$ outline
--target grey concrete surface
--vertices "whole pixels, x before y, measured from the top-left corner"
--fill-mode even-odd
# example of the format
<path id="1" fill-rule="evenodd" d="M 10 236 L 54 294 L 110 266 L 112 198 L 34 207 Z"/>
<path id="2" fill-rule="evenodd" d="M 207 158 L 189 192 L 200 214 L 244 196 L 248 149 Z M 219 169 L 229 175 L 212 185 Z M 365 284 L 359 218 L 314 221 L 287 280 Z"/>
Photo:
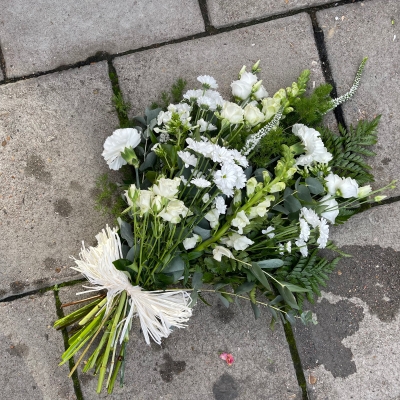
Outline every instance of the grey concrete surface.
<path id="1" fill-rule="evenodd" d="M 138 320 L 134 322 L 130 336 L 125 374 L 125 385 L 122 389 L 117 383 L 113 395 L 96 394 L 97 377 L 90 374 L 79 373 L 83 393 L 85 400 L 102 398 L 117 399 L 184 399 L 197 400 L 212 399 L 227 400 L 236 399 L 251 400 L 255 399 L 282 400 L 302 399 L 283 329 L 279 325 L 274 332 L 269 329 L 270 316 L 267 310 L 262 310 L 261 318 L 256 321 L 248 303 L 240 303 L 241 307 L 233 306 L 227 309 L 211 294 L 205 294 L 205 298 L 214 305 L 210 308 L 201 302 L 195 306 L 193 315 L 185 329 L 176 330 L 159 346 L 154 344 L 147 346 L 140 331 Z M 60 289 L 60 298 L 63 303 L 76 300 L 75 293 L 82 290 L 80 285 Z M 218 357 L 221 352 L 230 352 L 236 359 L 231 367 Z"/>
<path id="2" fill-rule="evenodd" d="M 400 178 L 400 167 L 397 161 L 400 148 L 400 137 L 398 133 L 400 126 L 400 117 L 396 110 L 400 101 L 400 78 L 398 65 L 400 61 L 400 48 L 399 44 L 400 36 L 400 3 L 395 0 L 375 0 L 346 5 L 321 11 L 317 13 L 318 22 L 324 33 L 330 63 L 339 94 L 344 94 L 351 84 L 358 65 L 365 56 L 369 58 L 360 87 L 353 100 L 343 105 L 347 124 L 355 123 L 360 119 L 370 119 L 379 114 L 382 115 L 379 131 L 378 143 L 375 147 L 377 155 L 371 162 L 376 179 L 375 187 L 382 187 L 392 180 Z M 400 187 L 390 192 L 391 195 L 400 195 Z"/>
<path id="3" fill-rule="evenodd" d="M 112 91 L 108 75 L 107 63 L 103 62 L 85 67 L 6 85 L 0 86 L 0 136 L 2 143 L 0 152 L 0 298 L 39 287 L 48 286 L 77 274 L 68 267 L 74 264 L 69 256 L 78 256 L 82 240 L 91 245 L 95 244 L 95 236 L 111 218 L 102 217 L 94 208 L 96 195 L 95 182 L 98 176 L 108 171 L 108 167 L 101 155 L 104 140 L 118 124 L 111 102 Z"/>
<path id="4" fill-rule="evenodd" d="M 16 77 L 56 68 L 61 65 L 82 61 L 98 52 L 118 53 L 204 31 L 204 24 L 197 0 L 182 0 L 178 2 L 172 0 L 154 1 L 156 0 L 140 1 L 132 0 L 108 2 L 97 0 L 78 2 L 71 0 L 60 2 L 49 0 L 34 2 L 22 0 L 3 0 L 1 4 L 0 25 L 0 32 L 3 54 L 5 58 L 8 77 Z"/>
<path id="5" fill-rule="evenodd" d="M 331 276 L 327 286 L 318 302 L 309 308 L 316 314 L 318 325 L 311 327 L 296 326 L 295 331 L 296 339 L 308 384 L 310 400 L 339 400 L 344 399 L 365 400 L 394 400 L 400 398 L 400 376 L 399 367 L 400 347 L 398 339 L 400 332 L 400 245 L 398 240 L 400 233 L 400 223 L 396 217 L 400 212 L 399 202 L 390 205 L 377 207 L 348 221 L 346 225 L 336 228 L 331 235 L 336 244 L 354 257 L 342 260 Z"/>
<path id="6" fill-rule="evenodd" d="M 228 25 L 240 23 L 249 21 L 253 19 L 259 19 L 300 9 L 329 3 L 333 0 L 274 0 L 276 1 L 264 0 L 255 1 L 249 0 L 207 0 L 211 24 L 216 27 L 223 27 Z M 267 37 L 265 42 L 271 43 L 271 39 Z"/>
<path id="7" fill-rule="evenodd" d="M 5 303 L 0 303 L 0 317 L 1 321 L 0 330 L 0 358 L 2 362 L 2 367 L 0 375 L 1 398 L 9 400 L 75 400 L 76 398 L 71 380 L 68 377 L 69 370 L 68 365 L 58 366 L 60 354 L 64 351 L 63 341 L 61 333 L 52 328 L 53 323 L 57 319 L 55 307 L 54 294 L 51 290 L 42 295 L 35 295 Z"/>
<path id="8" fill-rule="evenodd" d="M 310 19 L 306 13 L 205 38 L 166 46 L 118 58 L 114 62 L 123 94 L 132 105 L 131 115 L 142 114 L 152 101 L 158 100 L 161 92 L 169 89 L 179 76 L 188 81 L 187 89 L 198 88 L 197 76 L 206 74 L 214 77 L 224 98 L 228 99 L 232 96 L 230 84 L 235 79 L 244 63 L 250 69 L 257 60 L 261 58 L 261 76 L 264 85 L 271 96 L 279 89 L 287 86 L 297 79 L 301 71 L 308 68 L 312 70 L 312 80 L 317 84 L 323 82 L 322 74 Z M 270 42 L 266 45 L 266 37 L 270 37 Z M 149 65 L 157 65 L 157 68 L 149 68 Z"/>

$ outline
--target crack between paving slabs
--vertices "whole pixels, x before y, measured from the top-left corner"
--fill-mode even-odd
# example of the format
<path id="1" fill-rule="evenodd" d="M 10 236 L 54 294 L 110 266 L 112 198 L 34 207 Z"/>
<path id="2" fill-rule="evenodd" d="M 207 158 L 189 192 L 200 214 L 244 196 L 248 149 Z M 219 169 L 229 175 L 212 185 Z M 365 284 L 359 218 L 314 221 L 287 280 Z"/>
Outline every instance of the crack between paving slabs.
<path id="1" fill-rule="evenodd" d="M 4 79 L 0 84 L 0 86 L 6 84 L 37 77 L 84 66 L 103 61 L 111 61 L 116 58 L 144 51 L 169 45 L 202 38 L 219 34 L 247 27 L 254 26 L 267 22 L 284 18 L 302 13 L 314 14 L 319 11 L 344 5 L 362 2 L 375 1 L 373 0 L 347 0 L 335 1 L 330 3 L 317 6 L 302 8 L 262 18 L 252 19 L 251 21 L 233 24 L 220 28 L 216 28 L 211 25 L 208 15 L 206 0 L 198 0 L 205 25 L 205 32 L 200 33 L 168 41 L 157 43 L 116 54 L 110 54 L 104 51 L 97 51 L 94 56 L 89 56 L 87 59 L 71 64 L 62 65 L 56 68 L 46 71 L 40 71 L 24 76 L 12 78 L 7 78 L 4 73 Z M 4 60 L 4 70 L 5 68 L 5 58 Z"/>

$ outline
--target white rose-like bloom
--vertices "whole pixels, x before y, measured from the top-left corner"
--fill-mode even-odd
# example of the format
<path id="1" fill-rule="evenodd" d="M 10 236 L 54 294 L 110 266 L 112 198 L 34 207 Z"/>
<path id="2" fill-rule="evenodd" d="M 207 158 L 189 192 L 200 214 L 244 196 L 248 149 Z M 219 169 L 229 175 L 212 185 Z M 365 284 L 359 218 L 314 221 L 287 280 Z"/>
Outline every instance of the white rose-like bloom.
<path id="1" fill-rule="evenodd" d="M 230 225 L 238 228 L 238 233 L 243 234 L 243 228 L 249 224 L 250 222 L 244 211 L 240 211 L 232 221 Z"/>
<path id="2" fill-rule="evenodd" d="M 221 262 L 222 256 L 225 256 L 233 259 L 234 257 L 231 251 L 221 246 L 216 246 L 213 250 L 213 258 L 218 261 Z"/>
<path id="3" fill-rule="evenodd" d="M 339 213 L 338 204 L 336 200 L 334 199 L 328 194 L 321 199 L 320 202 L 321 205 L 326 205 L 327 207 L 326 211 L 325 211 L 320 215 L 323 217 L 327 220 L 333 224 L 335 223 L 335 220 Z"/>
<path id="4" fill-rule="evenodd" d="M 252 127 L 257 125 L 265 120 L 265 115 L 256 107 L 250 104 L 248 104 L 244 109 L 244 118 L 249 124 Z"/>
<path id="5" fill-rule="evenodd" d="M 185 168 L 188 168 L 190 165 L 195 167 L 197 164 L 198 159 L 192 154 L 190 152 L 186 151 L 178 151 L 177 153 L 180 158 L 181 158 L 185 165 Z"/>
<path id="6" fill-rule="evenodd" d="M 217 89 L 218 87 L 218 85 L 213 77 L 206 75 L 201 76 L 197 77 L 197 80 L 202 84 L 204 88 L 213 89 Z"/>
<path id="7" fill-rule="evenodd" d="M 221 117 L 227 120 L 232 124 L 238 124 L 243 122 L 243 118 L 244 112 L 242 108 L 238 105 L 234 103 L 226 101 L 223 106 L 222 109 L 221 113 Z"/>
<path id="8" fill-rule="evenodd" d="M 186 250 L 193 249 L 196 245 L 201 239 L 200 235 L 194 234 L 193 235 L 191 238 L 187 238 L 182 242 L 184 247 Z"/>
<path id="9" fill-rule="evenodd" d="M 213 230 L 219 223 L 219 211 L 214 208 L 205 214 L 204 218 L 209 221 L 210 225 L 210 226 Z"/>
<path id="10" fill-rule="evenodd" d="M 85 293 L 103 290 L 107 290 L 107 302 L 106 315 L 109 311 L 116 295 L 126 291 L 129 298 L 130 309 L 118 339 L 121 344 L 135 314 L 138 316 L 146 343 L 150 345 L 150 337 L 158 344 L 172 332 L 171 327 L 185 328 L 184 324 L 193 313 L 189 306 L 190 298 L 186 292 L 180 291 L 145 291 L 141 287 L 132 285 L 125 273 L 116 269 L 112 262 L 124 257 L 122 255 L 120 239 L 115 228 L 111 230 L 108 226 L 96 236 L 98 243 L 97 247 L 82 248 L 79 261 L 75 259 L 76 267 L 72 267 L 83 274 L 94 287 L 88 287 Z"/>
<path id="11" fill-rule="evenodd" d="M 203 178 L 195 178 L 191 180 L 191 184 L 192 184 L 199 188 L 206 188 L 211 186 L 211 182 Z"/>
<path id="12" fill-rule="evenodd" d="M 225 214 L 226 212 L 227 206 L 223 197 L 221 196 L 217 196 L 214 201 L 215 203 L 215 207 L 219 214 Z"/>
<path id="13" fill-rule="evenodd" d="M 177 200 L 171 200 L 168 204 L 158 215 L 166 221 L 175 224 L 179 223 L 181 221 L 181 217 L 186 217 L 189 213 L 189 209 L 184 205 L 183 201 Z"/>
<path id="14" fill-rule="evenodd" d="M 200 132 L 213 131 L 217 129 L 217 127 L 201 118 L 201 119 L 198 120 L 197 123 L 198 124 L 200 128 Z"/>
<path id="15" fill-rule="evenodd" d="M 112 135 L 107 138 L 103 145 L 104 149 L 102 155 L 108 164 L 110 169 L 115 170 L 119 170 L 122 166 L 128 164 L 121 155 L 125 148 L 134 148 L 138 146 L 141 140 L 141 135 L 136 129 L 132 128 L 116 129 Z"/>
<path id="16" fill-rule="evenodd" d="M 302 124 L 295 124 L 292 128 L 292 132 L 302 140 L 302 144 L 304 145 L 306 154 L 301 156 L 296 159 L 296 165 L 305 166 L 311 165 L 314 162 L 324 163 L 328 163 L 333 158 L 332 154 L 328 152 L 322 141 L 320 137 L 320 133 L 314 129 L 308 127 Z"/>
<path id="17" fill-rule="evenodd" d="M 244 72 L 240 77 L 240 81 L 244 82 L 252 86 L 256 83 L 257 83 L 258 79 L 257 76 L 250 72 Z"/>
<path id="18" fill-rule="evenodd" d="M 237 233 L 232 233 L 228 235 L 228 238 L 226 237 L 221 238 L 221 242 L 226 245 L 235 249 L 235 250 L 242 251 L 244 250 L 252 244 L 255 242 L 245 236 L 243 236 Z"/>
<path id="19" fill-rule="evenodd" d="M 317 247 L 322 249 L 325 248 L 328 241 L 329 235 L 329 227 L 325 218 L 321 218 L 321 222 L 319 226 L 319 232 L 320 234 L 318 240 L 317 238 L 317 243 L 320 245 Z"/>
<path id="20" fill-rule="evenodd" d="M 253 94 L 256 99 L 259 100 L 264 99 L 262 98 L 267 98 L 269 94 L 268 93 L 263 85 L 261 85 L 259 89 L 255 92 Z"/>
<path id="21" fill-rule="evenodd" d="M 169 199 L 174 199 L 176 196 L 179 190 L 179 186 L 181 182 L 181 178 L 176 177 L 172 180 L 167 178 L 162 178 L 158 179 L 157 184 L 154 184 L 151 188 L 155 195 L 157 195 L 165 197 Z"/>
<path id="22" fill-rule="evenodd" d="M 338 195 L 344 198 L 358 197 L 358 189 L 359 191 L 358 183 L 354 179 L 350 178 L 342 178 L 335 174 L 330 173 L 327 177 L 325 177 L 326 186 L 330 195 Z"/>
<path id="23" fill-rule="evenodd" d="M 231 83 L 232 92 L 233 96 L 242 100 L 243 100 L 247 99 L 250 95 L 252 91 L 252 85 L 249 84 L 240 80 L 236 80 Z"/>

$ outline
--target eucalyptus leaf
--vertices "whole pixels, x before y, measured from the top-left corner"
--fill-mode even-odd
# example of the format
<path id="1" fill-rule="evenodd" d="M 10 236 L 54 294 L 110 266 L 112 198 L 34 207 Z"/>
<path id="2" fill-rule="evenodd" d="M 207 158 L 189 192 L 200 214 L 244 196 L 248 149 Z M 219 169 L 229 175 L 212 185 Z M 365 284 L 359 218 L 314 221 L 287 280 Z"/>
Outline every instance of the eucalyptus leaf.
<path id="1" fill-rule="evenodd" d="M 319 194 L 325 191 L 323 186 L 318 179 L 310 177 L 309 177 L 305 179 L 307 185 L 311 193 L 315 194 Z"/>
<path id="2" fill-rule="evenodd" d="M 204 229 L 198 226 L 195 226 L 193 229 L 193 231 L 194 233 L 200 235 L 203 241 L 204 241 L 211 237 L 211 230 Z"/>
<path id="3" fill-rule="evenodd" d="M 280 281 L 280 283 L 281 285 L 286 287 L 292 292 L 300 292 L 298 293 L 305 292 L 311 292 L 311 290 L 309 289 L 303 288 L 301 287 L 288 282 Z"/>
<path id="4" fill-rule="evenodd" d="M 217 292 L 218 297 L 226 308 L 229 308 L 229 304 L 230 304 L 228 300 L 220 293 Z"/>
<path id="5" fill-rule="evenodd" d="M 157 117 L 160 111 L 163 109 L 159 108 L 154 109 L 146 108 L 145 111 L 146 118 L 148 123 L 152 120 Z"/>
<path id="6" fill-rule="evenodd" d="M 202 285 L 202 281 L 203 273 L 201 272 L 195 272 L 193 275 L 192 279 L 192 283 L 193 289 L 199 289 Z"/>
<path id="7" fill-rule="evenodd" d="M 258 305 L 253 303 L 252 301 L 251 303 L 250 303 L 253 310 L 256 321 L 260 316 L 260 309 Z"/>
<path id="8" fill-rule="evenodd" d="M 253 289 L 253 288 L 255 285 L 255 283 L 253 282 L 246 282 L 240 285 L 240 286 L 236 288 L 235 293 L 235 294 L 239 294 L 246 293 Z"/>
<path id="9" fill-rule="evenodd" d="M 281 267 L 284 263 L 285 262 L 280 259 L 267 259 L 269 260 L 258 261 L 257 264 L 263 269 L 275 269 Z"/>
<path id="10" fill-rule="evenodd" d="M 258 264 L 254 262 L 251 263 L 252 266 L 251 271 L 253 274 L 258 280 L 266 289 L 271 290 L 271 287 L 264 273 Z"/>
<path id="11" fill-rule="evenodd" d="M 183 273 L 185 265 L 185 264 L 182 258 L 178 255 L 173 258 L 172 259 L 162 270 L 163 273 L 170 273 L 179 272 Z"/>
<path id="12" fill-rule="evenodd" d="M 303 201 L 307 203 L 312 204 L 313 201 L 311 196 L 309 188 L 307 186 L 300 184 L 297 188 L 298 194 L 298 198 Z"/>
<path id="13" fill-rule="evenodd" d="M 299 200 L 292 195 L 287 196 L 284 201 L 284 207 L 290 212 L 288 213 L 293 213 L 301 209 L 302 207 L 302 206 Z"/>
<path id="14" fill-rule="evenodd" d="M 148 153 L 143 163 L 140 165 L 139 170 L 142 171 L 147 170 L 145 169 L 151 168 L 153 167 L 157 159 L 157 157 L 155 153 L 153 152 L 149 152 L 151 153 Z"/>
<path id="15" fill-rule="evenodd" d="M 272 209 L 272 210 L 280 212 L 285 214 L 289 214 L 289 212 L 286 208 L 281 205 L 277 204 L 279 205 L 275 205 Z"/>
<path id="16" fill-rule="evenodd" d="M 295 298 L 293 294 L 286 286 L 282 286 L 278 285 L 277 287 L 284 300 L 288 305 L 294 309 L 299 309 L 299 307 Z"/>
<path id="17" fill-rule="evenodd" d="M 122 238 L 126 240 L 129 247 L 132 247 L 134 242 L 134 239 L 132 231 L 132 226 L 128 223 L 124 221 L 120 218 L 118 218 L 118 223 L 120 227 L 120 234 Z"/>
<path id="18" fill-rule="evenodd" d="M 263 171 L 267 171 L 266 168 L 259 168 L 254 171 L 254 177 L 256 178 L 257 182 L 261 182 L 262 183 L 264 182 Z"/>

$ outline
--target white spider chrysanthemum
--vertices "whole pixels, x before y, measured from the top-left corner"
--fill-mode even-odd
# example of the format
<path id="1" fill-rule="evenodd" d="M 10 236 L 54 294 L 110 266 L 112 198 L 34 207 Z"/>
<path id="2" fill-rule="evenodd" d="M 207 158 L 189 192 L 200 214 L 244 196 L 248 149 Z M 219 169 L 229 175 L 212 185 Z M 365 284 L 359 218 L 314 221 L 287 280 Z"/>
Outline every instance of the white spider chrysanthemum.
<path id="1" fill-rule="evenodd" d="M 132 285 L 125 273 L 116 269 L 112 262 L 122 258 L 121 243 L 116 228 L 112 229 L 108 227 L 96 236 L 98 243 L 97 247 L 82 248 L 79 260 L 74 259 L 77 266 L 72 268 L 83 274 L 94 287 L 83 286 L 88 290 L 82 293 L 103 290 L 107 290 L 107 299 L 106 316 L 109 311 L 114 298 L 125 290 L 128 295 L 131 308 L 129 313 L 125 320 L 120 336 L 120 343 L 122 343 L 126 332 L 134 315 L 138 316 L 147 345 L 150 344 L 150 337 L 158 344 L 172 332 L 171 327 L 184 328 L 186 323 L 193 312 L 189 306 L 190 298 L 185 291 L 145 291 L 141 287 Z"/>
<path id="2" fill-rule="evenodd" d="M 192 184 L 199 188 L 206 188 L 211 186 L 211 182 L 203 178 L 195 178 L 191 180 L 191 184 Z"/>
<path id="3" fill-rule="evenodd" d="M 104 144 L 104 150 L 102 154 L 108 165 L 110 169 L 115 170 L 119 170 L 122 166 L 128 164 L 121 155 L 125 148 L 135 148 L 139 144 L 141 140 L 141 136 L 139 132 L 135 129 L 132 128 L 116 129 L 112 135 L 107 138 Z"/>
<path id="4" fill-rule="evenodd" d="M 181 158 L 185 165 L 185 168 L 187 168 L 190 166 L 194 166 L 194 168 L 197 164 L 198 159 L 192 154 L 190 152 L 186 151 L 178 151 L 177 153 L 180 158 Z"/>
<path id="5" fill-rule="evenodd" d="M 202 86 L 207 89 L 216 89 L 218 88 L 218 84 L 217 84 L 215 79 L 212 77 L 208 75 L 205 75 L 197 77 L 197 79 L 201 84 L 202 82 Z"/>
<path id="6" fill-rule="evenodd" d="M 322 249 L 325 248 L 328 241 L 329 235 L 329 224 L 328 226 L 327 221 L 325 218 L 321 218 L 321 222 L 319 226 L 319 232 L 320 234 L 318 240 L 317 238 L 317 243 L 320 245 L 317 247 Z"/>

